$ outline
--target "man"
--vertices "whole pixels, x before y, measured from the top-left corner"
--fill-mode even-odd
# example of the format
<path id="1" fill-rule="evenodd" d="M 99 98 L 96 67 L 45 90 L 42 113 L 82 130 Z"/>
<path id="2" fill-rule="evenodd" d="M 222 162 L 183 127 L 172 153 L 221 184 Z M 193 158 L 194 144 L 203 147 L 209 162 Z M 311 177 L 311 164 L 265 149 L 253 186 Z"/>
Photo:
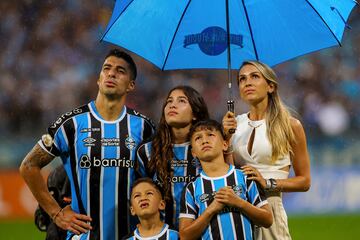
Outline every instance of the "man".
<path id="1" fill-rule="evenodd" d="M 62 115 L 49 127 L 48 131 L 27 155 L 20 166 L 20 172 L 35 197 L 41 206 L 58 226 L 69 231 L 68 240 L 75 234 L 75 239 L 119 239 L 130 232 L 130 215 L 128 202 L 130 195 L 130 186 L 135 179 L 133 166 L 136 148 L 142 141 L 150 137 L 154 130 L 151 121 L 141 114 L 125 106 L 126 95 L 135 89 L 136 65 L 129 55 L 116 49 L 109 52 L 105 59 L 97 82 L 99 89 L 96 100 Z M 72 204 L 62 209 L 50 194 L 40 173 L 41 168 L 53 160 L 55 156 L 60 156 L 70 181 L 72 193 Z"/>
<path id="2" fill-rule="evenodd" d="M 271 211 L 266 200 L 262 199 L 259 193 L 255 182 L 248 180 L 246 176 L 232 165 L 227 164 L 224 160 L 224 152 L 228 148 L 221 125 L 217 122 L 213 120 L 207 120 L 196 123 L 192 128 L 190 132 L 192 151 L 193 155 L 199 159 L 203 170 L 198 177 L 187 185 L 183 192 L 180 216 L 180 239 L 252 239 L 252 223 L 266 227 L 270 227 L 273 221 Z"/>

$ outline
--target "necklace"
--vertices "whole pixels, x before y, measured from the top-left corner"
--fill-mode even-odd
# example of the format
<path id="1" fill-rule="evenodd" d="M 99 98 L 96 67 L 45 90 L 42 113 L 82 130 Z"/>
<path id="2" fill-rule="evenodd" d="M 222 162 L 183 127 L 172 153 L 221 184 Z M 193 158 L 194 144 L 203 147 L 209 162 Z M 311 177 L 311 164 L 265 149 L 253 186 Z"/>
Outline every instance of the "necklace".
<path id="1" fill-rule="evenodd" d="M 255 129 L 259 127 L 263 124 L 263 121 L 250 121 L 249 119 L 248 124 L 249 126 Z"/>

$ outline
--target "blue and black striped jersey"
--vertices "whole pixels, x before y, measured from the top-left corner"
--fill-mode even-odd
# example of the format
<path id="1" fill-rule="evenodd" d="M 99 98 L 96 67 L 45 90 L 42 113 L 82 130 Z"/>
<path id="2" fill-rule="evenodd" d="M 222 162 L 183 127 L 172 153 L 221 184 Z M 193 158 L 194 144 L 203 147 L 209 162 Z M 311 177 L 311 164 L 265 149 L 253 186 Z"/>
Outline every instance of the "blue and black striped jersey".
<path id="1" fill-rule="evenodd" d="M 186 184 L 195 179 L 195 178 L 201 171 L 201 167 L 200 163 L 197 159 L 192 157 L 191 150 L 191 146 L 189 142 L 182 144 L 174 144 L 173 146 L 174 158 L 169 163 L 172 173 L 172 177 L 168 180 L 171 184 L 171 199 L 166 203 L 165 216 L 165 222 L 171 226 L 171 228 L 178 230 L 180 207 L 181 194 Z M 149 163 L 151 154 L 151 142 L 141 145 L 138 150 L 137 155 L 138 170 L 142 176 L 151 176 L 155 181 L 157 177 L 155 171 L 155 174 L 150 173 L 147 167 Z"/>
<path id="2" fill-rule="evenodd" d="M 264 200 L 260 197 L 258 189 L 255 182 L 247 179 L 247 177 L 241 171 L 230 165 L 228 173 L 226 175 L 219 177 L 209 177 L 203 172 L 193 181 L 188 184 L 185 189 L 182 196 L 182 200 L 180 218 L 188 218 L 195 219 L 199 217 L 212 202 L 217 191 L 226 186 L 231 186 L 234 191 L 238 196 L 254 205 L 255 206 L 260 207 L 267 204 L 267 200 Z M 225 206 L 223 210 L 211 219 L 211 222 L 202 235 L 202 239 L 244 239 L 248 240 L 253 239 L 251 222 L 248 217 L 242 214 L 237 208 Z"/>
<path id="3" fill-rule="evenodd" d="M 135 231 L 125 238 L 122 239 L 124 240 L 177 240 L 179 239 L 179 235 L 177 231 L 170 229 L 169 228 L 168 224 L 164 224 L 164 226 L 160 233 L 150 237 L 141 237 L 138 229 L 135 229 Z"/>
<path id="4" fill-rule="evenodd" d="M 128 234 L 134 227 L 130 230 L 131 222 L 129 208 L 130 188 L 135 178 L 134 164 L 137 146 L 144 140 L 150 138 L 154 131 L 154 127 L 151 121 L 141 114 L 124 106 L 118 119 L 114 121 L 105 121 L 98 112 L 94 102 L 90 103 L 64 114 L 49 127 L 48 131 L 54 142 L 51 146 L 43 139 L 38 142 L 48 153 L 54 156 L 60 156 L 71 183 L 72 199 L 72 207 L 74 211 L 91 216 L 93 230 L 78 239 L 118 239 Z"/>

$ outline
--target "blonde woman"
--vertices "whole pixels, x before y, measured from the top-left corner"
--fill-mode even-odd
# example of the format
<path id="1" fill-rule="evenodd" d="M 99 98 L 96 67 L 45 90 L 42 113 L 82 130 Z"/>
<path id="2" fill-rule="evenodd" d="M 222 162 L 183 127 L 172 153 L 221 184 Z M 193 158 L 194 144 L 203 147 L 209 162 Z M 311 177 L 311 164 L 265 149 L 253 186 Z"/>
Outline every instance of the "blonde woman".
<path id="1" fill-rule="evenodd" d="M 250 109 L 249 112 L 235 117 L 233 113 L 229 112 L 223 117 L 223 125 L 228 139 L 231 141 L 232 149 L 228 150 L 228 155 L 232 156 L 234 162 L 236 166 L 241 167 L 244 173 L 250 176 L 249 179 L 255 180 L 264 189 L 269 203 L 273 211 L 274 220 L 273 225 L 269 228 L 255 227 L 255 239 L 291 239 L 287 222 L 287 216 L 282 203 L 282 192 L 300 192 L 307 191 L 310 187 L 310 162 L 308 154 L 305 133 L 302 125 L 299 120 L 292 117 L 282 102 L 278 94 L 278 81 L 276 75 L 272 69 L 263 63 L 255 61 L 245 61 L 240 68 L 238 76 L 238 83 L 241 99 L 247 103 Z M 293 177 L 289 178 L 289 173 L 291 166 L 295 173 Z M 228 130 L 235 128 L 237 129 L 233 135 Z"/>

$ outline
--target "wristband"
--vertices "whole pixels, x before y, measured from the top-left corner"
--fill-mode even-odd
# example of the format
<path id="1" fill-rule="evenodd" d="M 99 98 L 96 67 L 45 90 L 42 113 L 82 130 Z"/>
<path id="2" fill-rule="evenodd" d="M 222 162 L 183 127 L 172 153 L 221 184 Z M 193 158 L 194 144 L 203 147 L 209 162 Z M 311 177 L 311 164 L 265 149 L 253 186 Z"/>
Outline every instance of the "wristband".
<path id="1" fill-rule="evenodd" d="M 270 190 L 274 191 L 274 189 L 275 191 L 277 187 L 277 183 L 275 179 L 271 178 L 269 180 L 271 183 Z"/>
<path id="2" fill-rule="evenodd" d="M 271 187 L 271 183 L 270 179 L 265 179 L 266 184 L 265 189 L 265 190 L 269 190 Z"/>

